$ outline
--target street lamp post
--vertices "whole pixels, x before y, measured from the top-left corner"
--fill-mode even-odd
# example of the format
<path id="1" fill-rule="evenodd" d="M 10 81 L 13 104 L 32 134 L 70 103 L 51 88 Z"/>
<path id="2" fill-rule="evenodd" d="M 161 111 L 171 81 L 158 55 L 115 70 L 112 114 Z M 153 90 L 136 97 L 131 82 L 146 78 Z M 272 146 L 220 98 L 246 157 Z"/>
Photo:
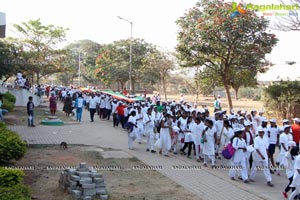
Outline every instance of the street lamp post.
<path id="1" fill-rule="evenodd" d="M 80 78 L 81 80 L 81 75 L 80 62 L 80 50 L 78 50 L 78 55 L 79 53 L 78 58 L 78 75 L 79 85 L 79 89 L 81 85 L 81 81 Z"/>
<path id="2" fill-rule="evenodd" d="M 129 93 L 132 94 L 133 92 L 132 77 L 132 34 L 133 26 L 133 22 L 130 21 L 119 16 L 118 17 L 118 18 L 127 22 L 130 23 L 131 28 L 130 43 L 130 56 L 129 60 L 130 58 L 129 63 L 130 61 L 129 65 L 130 63 L 129 72 L 129 84 L 130 88 L 129 89 Z"/>

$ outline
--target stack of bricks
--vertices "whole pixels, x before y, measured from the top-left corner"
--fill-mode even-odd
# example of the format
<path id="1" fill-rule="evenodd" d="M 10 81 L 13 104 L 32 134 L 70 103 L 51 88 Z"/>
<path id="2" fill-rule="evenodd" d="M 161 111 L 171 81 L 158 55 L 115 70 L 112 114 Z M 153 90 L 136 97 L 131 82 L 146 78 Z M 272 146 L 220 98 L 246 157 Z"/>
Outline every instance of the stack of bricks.
<path id="1" fill-rule="evenodd" d="M 71 168 L 65 170 L 60 174 L 60 178 L 59 182 L 60 188 L 72 194 L 74 200 L 90 200 L 95 199 L 106 200 L 108 199 L 108 195 L 105 184 L 104 179 L 101 173 L 97 173 L 97 171 L 93 168 L 88 168 L 86 164 L 87 163 L 80 163 L 79 168 L 75 169 Z"/>

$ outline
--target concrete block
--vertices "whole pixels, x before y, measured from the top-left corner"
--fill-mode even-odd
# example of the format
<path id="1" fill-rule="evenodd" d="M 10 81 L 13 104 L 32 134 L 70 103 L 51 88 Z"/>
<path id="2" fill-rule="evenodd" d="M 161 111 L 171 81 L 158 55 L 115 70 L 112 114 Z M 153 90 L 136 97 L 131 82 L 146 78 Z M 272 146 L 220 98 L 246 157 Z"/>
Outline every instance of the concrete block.
<path id="1" fill-rule="evenodd" d="M 99 195 L 107 195 L 107 191 L 104 187 L 104 189 L 96 189 L 96 194 Z"/>
<path id="2" fill-rule="evenodd" d="M 79 183 L 82 184 L 89 184 L 93 183 L 93 179 L 89 177 L 82 177 L 84 178 L 80 179 Z"/>
<path id="3" fill-rule="evenodd" d="M 91 177 L 98 178 L 103 178 L 103 174 L 101 173 L 91 173 Z"/>
<path id="4" fill-rule="evenodd" d="M 73 180 L 69 181 L 69 184 L 72 186 L 77 186 L 78 184 L 78 182 L 76 181 L 71 181 Z"/>
<path id="5" fill-rule="evenodd" d="M 86 196 L 82 197 L 82 200 L 92 200 L 92 197 L 90 196 Z"/>
<path id="6" fill-rule="evenodd" d="M 65 169 L 65 172 L 70 175 L 75 175 L 76 173 L 76 169 L 72 168 L 67 168 L 69 169 Z"/>
<path id="7" fill-rule="evenodd" d="M 80 179 L 80 177 L 75 175 L 71 175 L 71 180 L 74 181 L 79 181 Z"/>
<path id="8" fill-rule="evenodd" d="M 97 187 L 95 188 L 101 187 L 105 187 L 106 186 L 105 183 L 98 183 L 94 185 Z"/>
<path id="9" fill-rule="evenodd" d="M 87 168 L 87 164 L 84 162 L 83 162 L 79 164 L 79 168 L 82 169 L 86 169 Z"/>
<path id="10" fill-rule="evenodd" d="M 104 183 L 104 178 L 93 178 L 93 181 L 95 184 Z"/>
<path id="11" fill-rule="evenodd" d="M 95 183 L 90 183 L 92 184 L 83 184 L 80 186 L 84 189 L 91 189 L 95 188 Z"/>
<path id="12" fill-rule="evenodd" d="M 108 200 L 108 195 L 100 195 L 100 200 Z"/>
<path id="13" fill-rule="evenodd" d="M 77 199 L 81 198 L 82 192 L 79 190 L 72 190 L 72 193 L 71 193 L 74 198 Z"/>
<path id="14" fill-rule="evenodd" d="M 92 196 L 96 195 L 96 189 L 82 189 L 82 195 L 85 196 Z"/>
<path id="15" fill-rule="evenodd" d="M 90 167 L 88 168 L 89 172 L 93 173 L 97 173 L 96 169 L 92 167 Z"/>
<path id="16" fill-rule="evenodd" d="M 92 173 L 88 172 L 78 171 L 76 173 L 80 178 L 85 177 L 90 177 L 90 174 Z"/>

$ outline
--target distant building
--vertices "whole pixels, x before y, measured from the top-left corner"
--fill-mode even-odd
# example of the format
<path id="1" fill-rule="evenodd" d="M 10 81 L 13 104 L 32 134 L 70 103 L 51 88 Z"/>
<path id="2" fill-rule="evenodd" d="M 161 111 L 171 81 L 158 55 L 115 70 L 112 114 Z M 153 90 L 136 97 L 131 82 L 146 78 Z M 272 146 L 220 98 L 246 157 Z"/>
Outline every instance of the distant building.
<path id="1" fill-rule="evenodd" d="M 5 38 L 6 23 L 6 17 L 5 13 L 0 12 L 0 38 Z"/>

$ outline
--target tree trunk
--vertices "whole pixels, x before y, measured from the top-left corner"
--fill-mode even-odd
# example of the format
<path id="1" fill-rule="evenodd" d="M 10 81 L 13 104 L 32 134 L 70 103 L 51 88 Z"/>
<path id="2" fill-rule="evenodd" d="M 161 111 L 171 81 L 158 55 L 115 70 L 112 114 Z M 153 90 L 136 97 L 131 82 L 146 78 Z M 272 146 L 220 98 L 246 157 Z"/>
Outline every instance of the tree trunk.
<path id="1" fill-rule="evenodd" d="M 40 76 L 38 71 L 36 74 L 37 76 L 37 85 L 39 85 Z"/>
<path id="2" fill-rule="evenodd" d="M 135 82 L 133 78 L 131 82 L 132 87 L 132 91 L 130 92 L 133 92 L 129 95 L 131 95 L 135 94 Z"/>
<path id="3" fill-rule="evenodd" d="M 163 76 L 162 76 L 161 80 L 161 84 L 163 88 L 163 92 L 165 97 L 165 101 L 167 101 L 167 97 L 166 86 L 166 82 Z"/>
<path id="4" fill-rule="evenodd" d="M 238 94 L 239 88 L 238 87 L 234 89 L 235 91 L 235 97 L 237 101 L 238 99 Z"/>
<path id="5" fill-rule="evenodd" d="M 232 101 L 230 93 L 230 89 L 228 84 L 227 81 L 224 81 L 224 85 L 227 97 L 229 110 L 231 110 L 233 108 L 232 103 Z"/>

